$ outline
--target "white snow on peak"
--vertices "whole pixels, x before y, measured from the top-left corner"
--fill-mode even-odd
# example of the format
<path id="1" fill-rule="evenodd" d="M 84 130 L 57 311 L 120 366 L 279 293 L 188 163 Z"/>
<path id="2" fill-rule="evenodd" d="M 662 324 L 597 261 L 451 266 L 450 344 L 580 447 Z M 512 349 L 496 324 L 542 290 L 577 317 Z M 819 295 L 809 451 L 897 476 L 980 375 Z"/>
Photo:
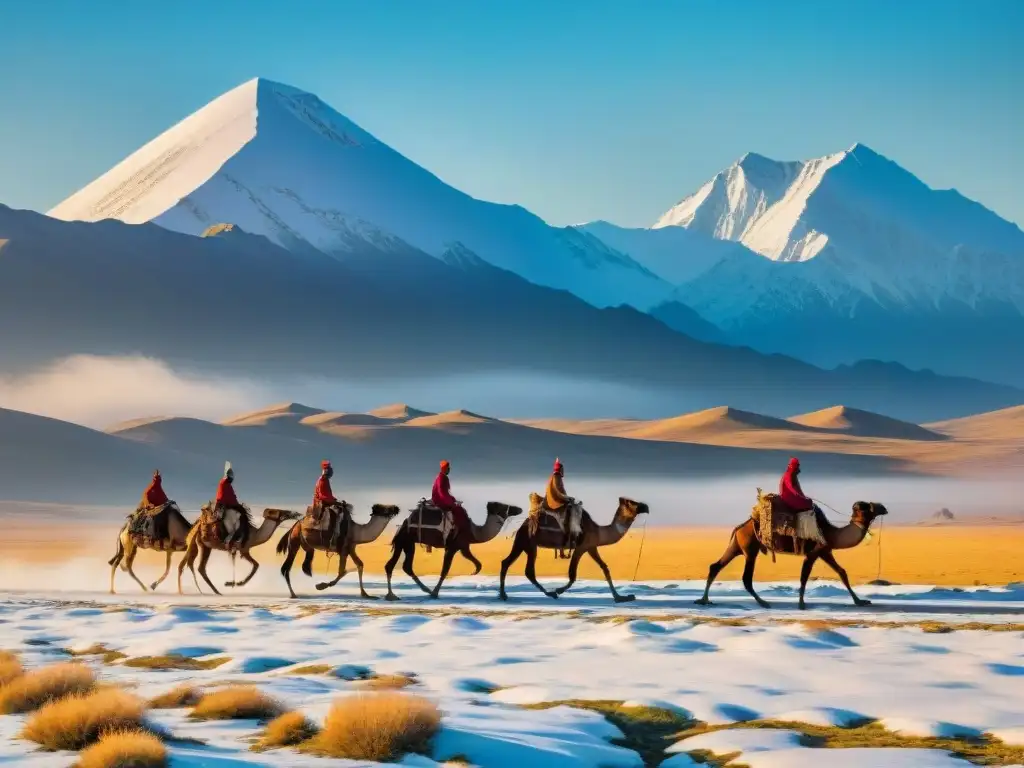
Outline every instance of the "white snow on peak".
<path id="1" fill-rule="evenodd" d="M 291 250 L 316 249 L 339 258 L 368 244 L 379 250 L 412 245 L 438 258 L 456 240 L 486 261 L 541 285 L 569 290 L 599 307 L 627 303 L 642 309 L 662 301 L 671 286 L 627 256 L 576 230 L 555 228 L 523 208 L 479 201 L 453 188 L 380 141 L 310 93 L 264 79 L 254 79 L 222 95 L 157 138 L 50 212 L 57 218 L 90 220 L 114 218 L 131 223 L 150 221 L 176 231 L 198 235 L 213 223 L 230 222 L 247 232 L 262 235 Z"/>

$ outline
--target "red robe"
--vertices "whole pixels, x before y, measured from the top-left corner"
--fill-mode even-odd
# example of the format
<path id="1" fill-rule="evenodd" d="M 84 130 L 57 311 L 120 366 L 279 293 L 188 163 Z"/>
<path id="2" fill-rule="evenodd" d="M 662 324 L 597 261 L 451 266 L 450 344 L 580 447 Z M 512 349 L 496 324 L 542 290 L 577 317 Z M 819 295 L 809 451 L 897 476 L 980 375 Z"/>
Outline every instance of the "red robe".
<path id="1" fill-rule="evenodd" d="M 781 479 L 779 489 L 779 497 L 786 506 L 795 511 L 806 511 L 813 508 L 813 501 L 804 494 L 800 485 L 795 467 L 789 466 Z"/>
<path id="2" fill-rule="evenodd" d="M 232 483 L 226 478 L 222 478 L 218 485 L 215 502 L 218 505 L 226 507 L 236 507 L 240 506 L 239 502 L 235 494 Z"/>
<path id="3" fill-rule="evenodd" d="M 325 475 L 321 475 L 316 484 L 313 497 L 313 501 L 314 505 L 319 504 L 336 502 L 337 500 L 333 494 L 329 479 Z"/>
<path id="4" fill-rule="evenodd" d="M 431 497 L 432 503 L 439 508 L 452 512 L 456 525 L 460 531 L 465 529 L 469 521 L 468 514 L 458 503 L 455 497 L 451 494 L 449 477 L 442 471 L 437 476 L 433 485 Z"/>
<path id="5" fill-rule="evenodd" d="M 154 476 L 151 482 L 142 495 L 141 507 L 154 509 L 166 504 L 169 500 L 166 494 L 162 488 L 162 480 L 160 476 Z"/>

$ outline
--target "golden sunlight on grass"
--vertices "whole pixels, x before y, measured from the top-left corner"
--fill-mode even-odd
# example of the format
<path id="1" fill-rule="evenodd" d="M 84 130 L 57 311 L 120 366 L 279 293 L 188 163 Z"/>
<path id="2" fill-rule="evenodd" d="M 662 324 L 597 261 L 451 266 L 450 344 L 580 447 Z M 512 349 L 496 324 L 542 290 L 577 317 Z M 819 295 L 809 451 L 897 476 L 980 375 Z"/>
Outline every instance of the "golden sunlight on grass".
<path id="1" fill-rule="evenodd" d="M 78 761 L 73 768 L 163 768 L 168 765 L 168 757 L 166 748 L 159 738 L 147 732 L 126 730 L 106 733 L 94 744 L 81 752 Z"/>
<path id="2" fill-rule="evenodd" d="M 252 719 L 267 720 L 276 717 L 285 711 L 284 706 L 277 700 L 265 694 L 254 686 L 233 686 L 208 693 L 202 696 L 190 715 L 192 719 L 205 720 Z"/>
<path id="3" fill-rule="evenodd" d="M 22 737 L 39 744 L 46 750 L 79 750 L 97 741 L 103 733 L 119 730 L 143 730 L 144 724 L 145 703 L 137 697 L 117 689 L 107 689 L 93 693 L 72 695 L 45 705 L 30 717 L 23 728 Z"/>
<path id="4" fill-rule="evenodd" d="M 391 674 L 387 675 L 378 675 L 357 683 L 358 688 L 369 690 L 398 690 L 415 684 L 417 681 L 415 677 L 405 674 Z"/>
<path id="5" fill-rule="evenodd" d="M 95 685 L 95 678 L 93 672 L 83 664 L 71 662 L 56 664 L 28 672 L 17 677 L 0 689 L 0 713 L 7 714 L 23 713 L 35 710 L 52 701 L 74 694 L 83 694 L 93 689 Z"/>
<path id="6" fill-rule="evenodd" d="M 0 688 L 6 685 L 23 674 L 24 670 L 17 654 L 7 651 L 0 651 Z"/>
<path id="7" fill-rule="evenodd" d="M 148 656 L 129 658 L 123 664 L 129 667 L 157 670 L 178 670 L 193 671 L 213 669 L 228 662 L 231 658 L 222 656 L 211 659 L 196 659 L 175 654 L 160 656 Z"/>
<path id="8" fill-rule="evenodd" d="M 302 713 L 297 711 L 291 711 L 280 715 L 268 723 L 260 740 L 254 749 L 259 750 L 280 747 L 294 746 L 309 740 L 319 733 L 319 728 Z"/>
<path id="9" fill-rule="evenodd" d="M 154 709 L 169 709 L 191 707 L 198 703 L 202 696 L 200 689 L 188 684 L 183 683 L 151 699 L 148 705 Z"/>
<path id="10" fill-rule="evenodd" d="M 302 751 L 322 756 L 355 760 L 393 761 L 408 753 L 426 753 L 429 749 L 429 743 L 440 727 L 441 714 L 434 703 L 422 697 L 398 692 L 381 692 L 355 695 L 337 699 L 328 714 L 321 733 L 301 746 Z"/>

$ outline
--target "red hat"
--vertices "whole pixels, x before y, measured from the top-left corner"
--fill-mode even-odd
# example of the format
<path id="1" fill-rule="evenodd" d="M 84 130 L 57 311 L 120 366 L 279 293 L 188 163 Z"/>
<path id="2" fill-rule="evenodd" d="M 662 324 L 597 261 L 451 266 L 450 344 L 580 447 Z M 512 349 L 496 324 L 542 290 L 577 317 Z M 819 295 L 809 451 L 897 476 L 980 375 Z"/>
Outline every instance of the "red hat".
<path id="1" fill-rule="evenodd" d="M 559 472 L 563 470 L 563 466 L 559 458 L 556 457 L 553 468 L 553 472 Z"/>
<path id="2" fill-rule="evenodd" d="M 331 462 L 328 460 L 323 460 L 321 464 L 322 469 L 327 469 L 331 467 Z"/>
<path id="3" fill-rule="evenodd" d="M 153 476 L 156 477 L 160 477 L 161 475 L 160 471 L 159 469 L 155 469 L 153 473 Z"/>
<path id="4" fill-rule="evenodd" d="M 789 462 L 789 468 L 793 469 L 794 468 L 800 468 L 800 462 L 798 458 L 792 457 Z"/>
<path id="5" fill-rule="evenodd" d="M 448 460 L 442 460 L 440 463 L 440 468 L 442 471 L 450 468 L 450 464 Z"/>

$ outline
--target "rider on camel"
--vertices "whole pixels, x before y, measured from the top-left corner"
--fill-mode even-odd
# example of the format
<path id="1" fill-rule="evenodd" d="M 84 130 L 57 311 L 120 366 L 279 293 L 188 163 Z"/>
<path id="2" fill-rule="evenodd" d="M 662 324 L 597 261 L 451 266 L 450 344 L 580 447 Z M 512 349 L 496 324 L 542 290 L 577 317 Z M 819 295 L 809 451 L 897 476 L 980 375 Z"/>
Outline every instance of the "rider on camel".
<path id="1" fill-rule="evenodd" d="M 330 460 L 324 460 L 321 464 L 322 472 L 315 486 L 313 497 L 314 519 L 322 522 L 322 516 L 325 512 L 330 515 L 328 529 L 331 533 L 331 537 L 340 537 L 340 531 L 335 529 L 340 525 L 336 516 L 341 513 L 338 499 L 334 496 L 331 486 L 330 481 L 334 473 Z"/>
<path id="2" fill-rule="evenodd" d="M 794 512 L 802 512 L 816 509 L 813 500 L 806 496 L 802 490 L 798 477 L 801 470 L 799 459 L 791 458 L 785 472 L 780 481 L 779 492 L 779 499 Z"/>
<path id="3" fill-rule="evenodd" d="M 558 511 L 574 500 L 566 492 L 563 480 L 564 474 L 564 467 L 557 457 L 553 466 L 553 470 L 546 487 L 546 505 L 549 510 Z"/>
<path id="4" fill-rule="evenodd" d="M 151 481 L 143 493 L 139 505 L 139 510 L 151 510 L 159 508 L 168 503 L 169 500 L 162 487 L 162 479 L 159 469 L 155 470 Z"/>
<path id="5" fill-rule="evenodd" d="M 233 487 L 234 473 L 230 463 L 226 466 L 224 475 L 218 485 L 215 501 L 215 510 L 236 510 L 239 514 L 239 523 L 237 528 L 225 543 L 229 551 L 235 549 L 247 538 L 251 524 L 248 512 L 239 502 Z"/>
<path id="6" fill-rule="evenodd" d="M 462 535 L 469 530 L 470 521 L 468 514 L 461 504 L 451 493 L 449 476 L 450 470 L 450 462 L 443 459 L 440 463 L 440 470 L 433 484 L 431 499 L 433 505 L 452 514 L 457 536 Z"/>

